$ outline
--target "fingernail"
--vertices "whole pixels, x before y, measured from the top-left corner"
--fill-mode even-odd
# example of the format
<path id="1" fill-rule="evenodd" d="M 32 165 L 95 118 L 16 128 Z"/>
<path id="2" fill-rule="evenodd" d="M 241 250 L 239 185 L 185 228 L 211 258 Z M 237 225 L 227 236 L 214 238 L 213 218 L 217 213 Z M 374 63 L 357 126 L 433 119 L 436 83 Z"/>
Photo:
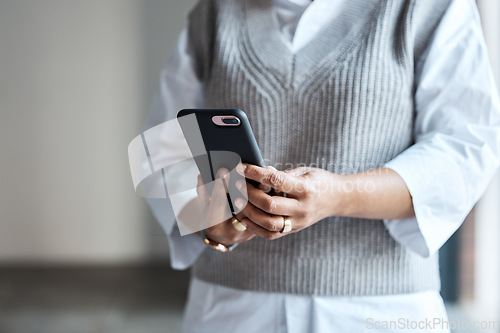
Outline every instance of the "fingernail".
<path id="1" fill-rule="evenodd" d="M 243 226 L 248 227 L 248 225 L 246 219 L 242 219 L 240 222 Z"/>
<path id="2" fill-rule="evenodd" d="M 245 205 L 245 203 L 243 199 L 239 198 L 235 200 L 235 204 L 237 208 L 242 209 Z"/>
<path id="3" fill-rule="evenodd" d="M 247 167 L 245 164 L 238 164 L 237 169 L 238 172 L 242 174 L 244 173 L 244 172 Z"/>
<path id="4" fill-rule="evenodd" d="M 236 186 L 238 189 L 242 189 L 245 181 L 243 180 L 239 180 L 236 182 Z"/>
<path id="5" fill-rule="evenodd" d="M 227 169 L 223 168 L 222 168 L 218 170 L 217 177 L 221 178 L 228 174 L 230 172 Z"/>
<path id="6" fill-rule="evenodd" d="M 259 187 L 259 189 L 266 193 L 270 192 L 271 188 L 270 186 L 264 184 L 260 184 Z"/>

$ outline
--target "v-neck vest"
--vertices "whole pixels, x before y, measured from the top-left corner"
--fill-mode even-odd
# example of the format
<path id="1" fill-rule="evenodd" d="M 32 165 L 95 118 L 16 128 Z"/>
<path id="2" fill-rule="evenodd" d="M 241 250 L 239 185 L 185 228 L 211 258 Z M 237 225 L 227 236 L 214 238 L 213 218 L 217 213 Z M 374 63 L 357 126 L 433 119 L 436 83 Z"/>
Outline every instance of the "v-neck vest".
<path id="1" fill-rule="evenodd" d="M 272 14 L 272 0 L 206 0 L 200 2 L 189 15 L 189 34 L 198 61 L 196 70 L 204 85 L 204 106 L 212 108 L 241 108 L 247 113 L 266 164 L 282 169 L 304 166 L 319 167 L 340 174 L 353 173 L 382 166 L 413 144 L 414 102 L 414 70 L 416 61 L 429 41 L 450 0 L 350 0 L 339 16 L 296 53 L 292 52 L 280 35 Z M 351 218 L 336 216 L 322 220 L 302 231 L 271 241 L 256 237 L 241 244 L 232 253 L 221 253 L 207 248 L 195 263 L 193 273 L 195 277 L 213 283 L 244 290 L 330 296 L 381 295 L 417 292 L 427 290 L 440 290 L 437 254 L 425 259 L 397 243 L 389 234 L 382 220 Z"/>

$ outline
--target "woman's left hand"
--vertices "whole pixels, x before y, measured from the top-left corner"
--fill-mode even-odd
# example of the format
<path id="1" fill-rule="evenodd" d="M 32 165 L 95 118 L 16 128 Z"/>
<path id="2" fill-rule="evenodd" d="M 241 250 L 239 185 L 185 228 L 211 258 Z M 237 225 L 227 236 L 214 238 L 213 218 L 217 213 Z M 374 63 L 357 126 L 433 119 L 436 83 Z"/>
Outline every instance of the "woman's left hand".
<path id="1" fill-rule="evenodd" d="M 237 171 L 247 178 L 274 189 L 277 193 L 273 196 L 247 183 L 248 203 L 245 207 L 244 199 L 237 199 L 235 203 L 237 207 L 247 217 L 241 221 L 247 228 L 258 236 L 268 239 L 279 238 L 289 233 L 283 233 L 285 218 L 290 220 L 292 227 L 291 232 L 297 232 L 327 217 L 335 215 L 341 206 L 340 186 L 342 176 L 317 168 L 300 168 L 284 171 L 279 171 L 271 167 L 264 168 L 253 165 L 243 164 L 238 166 Z M 242 189 L 244 180 L 240 180 L 237 186 Z M 276 194 L 280 192 L 286 194 L 286 197 Z"/>

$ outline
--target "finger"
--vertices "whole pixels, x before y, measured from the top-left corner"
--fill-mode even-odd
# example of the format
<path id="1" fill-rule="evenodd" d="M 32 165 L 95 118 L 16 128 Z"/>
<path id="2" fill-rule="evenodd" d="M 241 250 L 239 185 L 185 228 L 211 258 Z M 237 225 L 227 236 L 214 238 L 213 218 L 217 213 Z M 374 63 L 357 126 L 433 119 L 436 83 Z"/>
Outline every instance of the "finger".
<path id="1" fill-rule="evenodd" d="M 244 218 L 246 217 L 241 211 L 237 213 L 235 213 L 236 218 L 240 221 Z"/>
<path id="2" fill-rule="evenodd" d="M 224 241 L 225 244 L 233 244 L 238 242 L 245 241 L 251 238 L 256 234 L 247 230 L 241 231 L 236 230 L 232 224 L 232 217 L 221 223 L 208 228 L 206 230 L 207 235 L 213 236 L 213 240 Z M 238 219 L 241 221 L 246 216 L 242 216 Z"/>
<path id="3" fill-rule="evenodd" d="M 214 188 L 212 194 L 212 199 L 216 194 L 217 198 L 222 197 L 226 198 L 227 188 L 227 183 L 229 180 L 229 172 L 226 168 L 222 168 L 220 169 L 219 169 L 216 175 L 216 179 L 214 181 Z"/>
<path id="4" fill-rule="evenodd" d="M 249 231 L 260 237 L 270 240 L 273 240 L 281 237 L 285 235 L 280 232 L 272 232 L 263 228 L 259 225 L 255 223 L 254 223 L 248 218 L 244 218 L 241 222 L 247 229 Z"/>
<path id="5" fill-rule="evenodd" d="M 245 179 L 240 179 L 235 183 L 236 187 L 239 191 L 243 197 L 247 198 L 247 183 Z"/>
<path id="6" fill-rule="evenodd" d="M 221 168 L 217 171 L 216 175 L 216 179 L 221 178 L 228 178 L 229 176 L 229 170 L 225 168 Z"/>
<path id="7" fill-rule="evenodd" d="M 245 179 L 240 179 L 235 183 L 237 190 L 238 188 L 239 193 L 230 194 L 233 205 L 235 215 L 236 214 L 240 214 L 241 210 L 246 204 L 248 200 L 247 188 Z M 242 204 L 238 205 L 237 202 L 245 202 Z"/>
<path id="8" fill-rule="evenodd" d="M 243 199 L 238 198 L 235 203 L 240 208 L 242 213 L 253 222 L 257 224 L 266 230 L 274 232 L 283 230 L 284 226 L 284 217 L 277 215 L 272 215 L 268 214 L 257 208 L 251 204 L 246 204 Z"/>
<path id="9" fill-rule="evenodd" d="M 227 202 L 226 187 L 226 179 L 229 179 L 229 175 L 227 171 L 227 169 L 219 169 L 219 171 L 217 171 L 216 177 L 214 181 L 214 188 L 212 192 L 212 200 L 216 200 L 214 201 L 219 204 L 221 203 L 225 203 Z"/>
<path id="10" fill-rule="evenodd" d="M 309 172 L 312 169 L 309 167 L 300 167 L 298 168 L 285 170 L 284 172 L 291 175 L 297 176 L 301 176 Z"/>
<path id="11" fill-rule="evenodd" d="M 277 215 L 281 215 L 292 216 L 297 214 L 298 208 L 298 200 L 294 198 L 290 198 L 279 196 L 271 196 L 257 189 L 250 184 L 247 184 L 248 201 L 255 206 L 266 212 L 270 214 Z"/>
<path id="12" fill-rule="evenodd" d="M 236 243 L 241 243 L 249 240 L 256 236 L 255 235 L 255 234 L 247 229 L 248 230 L 246 230 L 242 232 L 238 232 L 236 236 L 233 239 L 233 244 Z"/>
<path id="13" fill-rule="evenodd" d="M 270 186 L 263 184 L 259 184 L 257 188 L 265 193 L 269 193 L 270 192 L 272 188 Z"/>
<path id="14" fill-rule="evenodd" d="M 254 165 L 246 164 L 240 164 L 237 168 L 238 172 L 239 172 L 247 178 L 251 179 L 263 184 L 268 185 L 274 189 L 283 192 L 298 195 L 303 192 L 304 188 L 303 182 L 297 177 L 293 175 L 280 171 L 259 167 Z"/>
<path id="15" fill-rule="evenodd" d="M 217 179 L 213 182 L 215 182 L 211 198 L 209 212 L 209 219 L 212 224 L 217 224 L 225 221 L 231 216 L 228 202 L 225 181 L 230 175 L 226 173 L 224 177 L 224 170 L 219 170 L 217 174 Z"/>
<path id="16" fill-rule="evenodd" d="M 203 182 L 201 175 L 199 174 L 197 178 L 198 178 L 197 189 L 196 188 L 198 196 L 203 204 L 205 205 L 209 203 L 210 199 L 210 197 L 206 188 Z"/>
<path id="17" fill-rule="evenodd" d="M 259 189 L 266 193 L 270 193 L 273 189 L 268 185 L 263 184 L 259 183 L 258 185 L 258 189 Z M 243 180 L 239 180 L 240 184 L 237 183 L 238 188 L 242 189 L 241 181 L 246 183 L 246 181 L 244 178 Z M 268 166 L 265 168 L 275 171 L 277 170 L 275 167 L 271 166 Z M 246 193 L 246 188 L 244 193 L 245 197 L 247 196 Z M 279 191 L 274 190 L 274 193 L 279 192 Z"/>
<path id="18" fill-rule="evenodd" d="M 261 185 L 264 189 L 265 194 L 266 193 L 270 193 L 273 189 L 269 186 L 264 184 L 259 184 L 260 187 Z M 271 170 L 273 171 L 277 171 L 277 169 L 273 166 L 267 166 L 266 168 Z M 278 191 L 274 190 L 274 193 Z"/>

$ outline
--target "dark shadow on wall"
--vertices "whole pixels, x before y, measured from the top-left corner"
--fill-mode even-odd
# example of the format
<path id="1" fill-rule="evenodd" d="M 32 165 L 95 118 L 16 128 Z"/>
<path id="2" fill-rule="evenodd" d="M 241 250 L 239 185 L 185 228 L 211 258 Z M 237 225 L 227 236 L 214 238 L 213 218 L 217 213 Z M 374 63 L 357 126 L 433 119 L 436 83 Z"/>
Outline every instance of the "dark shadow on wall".
<path id="1" fill-rule="evenodd" d="M 441 294 L 445 302 L 454 303 L 458 301 L 458 289 L 459 257 L 459 251 L 460 229 L 443 245 L 439 252 L 439 259 L 441 282 Z"/>
<path id="2" fill-rule="evenodd" d="M 455 303 L 464 301 L 470 302 L 474 301 L 475 268 L 475 207 L 467 217 L 461 227 L 450 238 L 439 251 L 440 258 L 439 258 L 441 282 L 441 294 L 446 303 Z"/>

